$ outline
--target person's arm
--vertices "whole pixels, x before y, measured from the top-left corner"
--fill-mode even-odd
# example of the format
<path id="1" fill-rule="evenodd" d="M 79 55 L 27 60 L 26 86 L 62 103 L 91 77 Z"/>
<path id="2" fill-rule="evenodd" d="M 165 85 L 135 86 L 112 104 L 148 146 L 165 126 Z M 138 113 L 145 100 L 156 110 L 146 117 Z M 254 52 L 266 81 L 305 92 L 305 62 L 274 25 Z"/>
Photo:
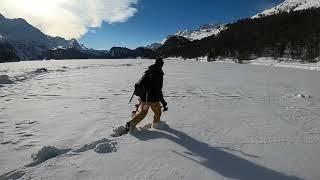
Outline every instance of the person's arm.
<path id="1" fill-rule="evenodd" d="M 163 97 L 161 100 L 161 102 L 163 106 L 163 111 L 168 111 L 167 103 L 164 99 Z"/>
<path id="2" fill-rule="evenodd" d="M 161 104 L 164 106 L 162 107 L 166 107 L 167 106 L 167 102 L 165 100 L 163 96 L 163 93 L 161 91 L 161 100 L 160 98 Z"/>
<path id="3" fill-rule="evenodd" d="M 160 88 L 160 99 L 161 103 L 163 106 L 163 111 L 167 111 L 168 110 L 167 103 L 164 98 L 162 91 L 163 83 L 163 76 L 161 76 L 161 78 L 160 83 L 161 81 Z"/>

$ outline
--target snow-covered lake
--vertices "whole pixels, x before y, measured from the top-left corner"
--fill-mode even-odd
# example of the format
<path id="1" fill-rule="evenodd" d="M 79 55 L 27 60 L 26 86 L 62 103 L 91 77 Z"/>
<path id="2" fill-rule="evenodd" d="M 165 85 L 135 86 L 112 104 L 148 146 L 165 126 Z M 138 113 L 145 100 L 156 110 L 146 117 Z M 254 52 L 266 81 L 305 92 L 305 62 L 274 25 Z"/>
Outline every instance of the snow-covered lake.
<path id="1" fill-rule="evenodd" d="M 161 130 L 150 129 L 115 138 L 110 136 L 113 129 L 129 120 L 134 103 L 128 104 L 135 83 L 147 67 L 152 64 L 154 60 L 70 60 L 68 61 L 49 61 L 6 63 L 0 65 L 0 179 L 12 178 L 33 179 L 243 179 L 320 179 L 320 83 L 320 72 L 268 66 L 261 66 L 172 60 L 165 63 L 164 93 L 169 104 L 169 111 L 164 113 L 162 118 L 169 126 Z M 43 162 L 33 163 L 31 155 L 36 153 L 43 147 L 49 145 L 61 149 L 68 149 L 59 156 Z M 100 143 L 103 152 L 109 150 L 107 154 L 92 149 Z M 141 125 L 151 122 L 152 112 Z M 40 68 L 48 68 L 47 72 L 36 72 Z"/>

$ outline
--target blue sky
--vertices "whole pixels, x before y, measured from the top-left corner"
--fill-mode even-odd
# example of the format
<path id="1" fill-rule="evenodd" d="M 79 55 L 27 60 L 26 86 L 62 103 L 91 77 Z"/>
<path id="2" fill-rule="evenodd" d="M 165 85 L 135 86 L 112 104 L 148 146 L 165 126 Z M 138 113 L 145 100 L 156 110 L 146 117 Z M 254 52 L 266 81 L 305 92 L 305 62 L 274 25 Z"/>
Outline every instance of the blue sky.
<path id="1" fill-rule="evenodd" d="M 200 25 L 208 23 L 226 23 L 235 21 L 242 18 L 250 17 L 260 12 L 265 9 L 272 7 L 284 1 L 282 0 L 197 0 L 199 1 L 191 0 L 139 0 L 137 4 L 133 6 L 138 10 L 135 15 L 130 18 L 125 22 L 109 24 L 110 23 L 103 23 L 101 28 L 96 28 L 90 29 L 90 31 L 79 39 L 80 43 L 84 44 L 88 47 L 98 49 L 109 49 L 114 46 L 133 48 L 146 45 L 155 42 L 159 42 L 167 36 L 167 35 L 172 34 L 179 30 L 198 28 Z"/>

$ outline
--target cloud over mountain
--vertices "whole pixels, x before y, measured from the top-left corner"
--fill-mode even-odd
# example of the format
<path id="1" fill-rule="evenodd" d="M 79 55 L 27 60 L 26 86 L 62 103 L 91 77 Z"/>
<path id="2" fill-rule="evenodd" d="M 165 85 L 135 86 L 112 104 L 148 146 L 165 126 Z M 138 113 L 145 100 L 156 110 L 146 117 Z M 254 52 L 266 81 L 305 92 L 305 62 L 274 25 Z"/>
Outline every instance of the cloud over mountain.
<path id="1" fill-rule="evenodd" d="M 86 33 L 87 33 L 90 28 L 100 27 L 104 21 L 110 24 L 120 22 L 125 22 L 137 12 L 137 9 L 133 6 L 138 3 L 138 0 L 27 0 L 0 0 L 0 13 L 10 18 L 25 18 L 29 23 L 43 31 L 45 33 L 52 36 L 59 36 L 70 39 L 71 38 L 79 38 Z"/>

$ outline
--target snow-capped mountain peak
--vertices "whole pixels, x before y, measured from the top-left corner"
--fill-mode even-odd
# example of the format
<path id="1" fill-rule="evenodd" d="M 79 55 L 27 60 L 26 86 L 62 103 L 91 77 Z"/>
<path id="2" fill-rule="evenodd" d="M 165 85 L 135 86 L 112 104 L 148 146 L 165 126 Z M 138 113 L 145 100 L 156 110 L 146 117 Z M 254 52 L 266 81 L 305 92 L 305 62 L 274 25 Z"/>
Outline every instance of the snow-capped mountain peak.
<path id="1" fill-rule="evenodd" d="M 79 50 L 84 50 L 84 48 L 79 44 L 77 40 L 73 38 L 74 39 L 69 40 L 69 45 L 71 46 L 68 46 Z"/>
<path id="2" fill-rule="evenodd" d="M 210 36 L 219 34 L 225 27 L 224 25 L 206 24 L 201 26 L 199 26 L 201 27 L 195 30 L 189 30 L 179 31 L 174 35 L 179 36 L 181 36 L 186 38 L 190 40 L 191 41 L 195 40 L 199 40 Z"/>
<path id="3" fill-rule="evenodd" d="M 87 48 L 84 44 L 80 44 L 81 48 L 84 50 L 89 50 L 89 48 Z"/>
<path id="4" fill-rule="evenodd" d="M 267 16 L 275 14 L 282 12 L 286 12 L 297 11 L 312 8 L 316 8 L 320 7 L 320 0 L 285 0 L 285 1 L 277 6 L 266 10 L 261 13 L 257 14 L 258 15 L 253 16 L 253 18 L 257 18 L 265 16 Z"/>
<path id="5" fill-rule="evenodd" d="M 0 12 L 0 19 L 5 19 L 5 18 Z"/>
<path id="6" fill-rule="evenodd" d="M 159 43 L 152 43 L 154 44 L 147 45 L 146 48 L 149 49 L 154 50 L 158 49 L 163 45 Z"/>
<path id="7" fill-rule="evenodd" d="M 204 24 L 197 29 L 195 30 L 187 30 L 179 31 L 173 35 L 166 36 L 168 37 L 162 41 L 161 44 L 164 44 L 170 37 L 175 36 L 180 36 L 185 38 L 191 41 L 198 40 L 214 35 L 218 35 L 220 32 L 226 28 L 225 25 L 221 24 Z"/>
<path id="8" fill-rule="evenodd" d="M 25 20 L 21 18 L 9 19 L 0 14 L 0 40 L 10 44 L 15 48 L 17 55 L 23 60 L 28 59 L 38 59 L 44 57 L 44 55 L 48 50 L 57 49 L 65 49 L 74 48 L 81 51 L 83 48 L 77 41 L 76 39 L 67 40 L 63 38 L 59 37 L 52 37 L 45 34 L 41 32 L 41 31 L 30 24 Z"/>

